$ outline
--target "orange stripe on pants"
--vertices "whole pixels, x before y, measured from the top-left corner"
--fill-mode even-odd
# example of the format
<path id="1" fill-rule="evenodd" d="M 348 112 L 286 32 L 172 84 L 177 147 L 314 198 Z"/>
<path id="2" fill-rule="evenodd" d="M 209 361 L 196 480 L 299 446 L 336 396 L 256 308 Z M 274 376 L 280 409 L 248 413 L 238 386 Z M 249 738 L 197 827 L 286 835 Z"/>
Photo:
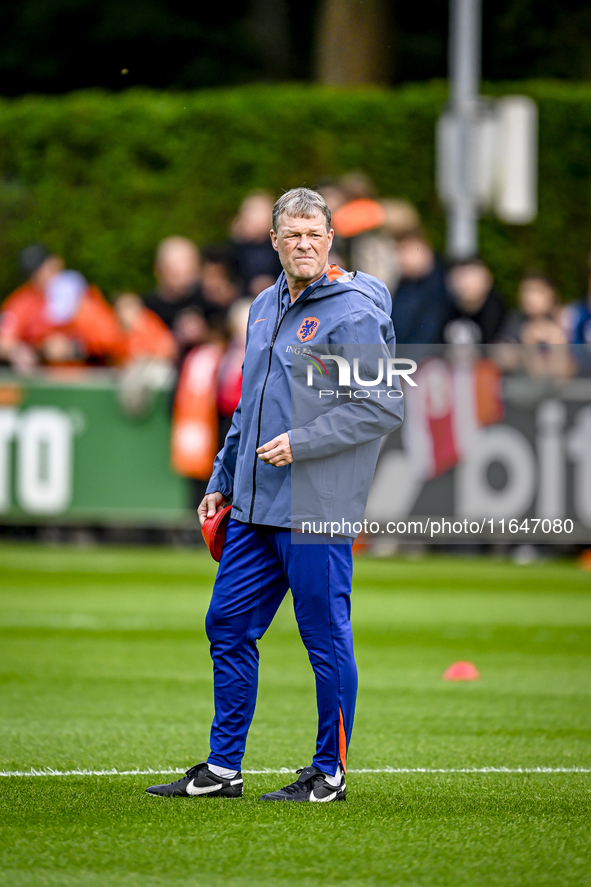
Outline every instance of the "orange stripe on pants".
<path id="1" fill-rule="evenodd" d="M 339 734 L 339 751 L 342 769 L 346 774 L 347 741 L 344 726 L 344 722 L 342 709 L 339 709 L 340 713 Z"/>

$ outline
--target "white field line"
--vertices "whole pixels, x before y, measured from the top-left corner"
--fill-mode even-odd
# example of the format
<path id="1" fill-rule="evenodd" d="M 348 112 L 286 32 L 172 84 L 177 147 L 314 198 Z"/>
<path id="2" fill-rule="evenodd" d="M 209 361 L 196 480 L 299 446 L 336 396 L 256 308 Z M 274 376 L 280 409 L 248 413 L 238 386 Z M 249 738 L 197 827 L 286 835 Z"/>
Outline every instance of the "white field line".
<path id="1" fill-rule="evenodd" d="M 349 774 L 462 774 L 557 774 L 580 773 L 587 774 L 591 773 L 591 768 L 579 767 L 514 767 L 477 767 L 456 768 L 396 768 L 390 767 L 371 769 L 372 768 L 348 769 Z M 119 776 L 154 775 L 177 775 L 186 773 L 183 769 L 135 769 L 125 770 L 109 769 L 97 770 L 85 769 L 57 770 L 50 768 L 36 769 L 32 768 L 26 771 L 0 771 L 0 777 L 32 777 L 55 776 L 59 777 L 78 776 Z M 288 774 L 295 773 L 294 769 L 284 767 L 279 769 L 245 770 L 241 772 L 248 775 L 279 774 Z"/>

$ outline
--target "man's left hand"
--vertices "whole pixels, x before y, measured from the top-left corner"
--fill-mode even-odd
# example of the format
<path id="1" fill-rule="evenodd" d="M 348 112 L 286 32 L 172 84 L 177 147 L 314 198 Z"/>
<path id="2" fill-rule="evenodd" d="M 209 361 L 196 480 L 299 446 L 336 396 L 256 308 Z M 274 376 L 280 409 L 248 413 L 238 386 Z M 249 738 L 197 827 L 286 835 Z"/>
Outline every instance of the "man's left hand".
<path id="1" fill-rule="evenodd" d="M 289 464 L 293 462 L 290 440 L 287 431 L 263 445 L 257 448 L 256 452 L 261 460 L 276 467 L 281 467 Z"/>

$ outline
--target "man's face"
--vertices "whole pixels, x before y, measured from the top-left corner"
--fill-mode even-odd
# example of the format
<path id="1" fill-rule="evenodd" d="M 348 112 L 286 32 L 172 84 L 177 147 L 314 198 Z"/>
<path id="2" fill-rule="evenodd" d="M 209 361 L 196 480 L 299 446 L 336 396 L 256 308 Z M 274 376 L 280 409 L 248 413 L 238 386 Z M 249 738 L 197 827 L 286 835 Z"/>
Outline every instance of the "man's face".
<path id="1" fill-rule="evenodd" d="M 60 256 L 54 255 L 50 255 L 30 277 L 30 282 L 41 289 L 45 289 L 53 278 L 55 276 L 64 270 L 64 261 Z"/>
<path id="2" fill-rule="evenodd" d="M 519 297 L 522 310 L 529 318 L 551 316 L 556 306 L 554 289 L 543 279 L 531 278 L 526 278 L 521 284 L 519 290 Z"/>
<path id="3" fill-rule="evenodd" d="M 279 255 L 280 260 L 287 276 L 297 282 L 312 282 L 320 277 L 328 268 L 328 255 L 332 242 L 334 231 L 327 231 L 325 217 L 320 213 L 310 218 L 288 216 L 284 213 L 280 219 L 277 232 L 271 231 L 272 242 Z"/>
<path id="4" fill-rule="evenodd" d="M 200 272 L 199 255 L 194 247 L 187 243 L 179 242 L 169 244 L 159 257 L 155 268 L 155 272 L 160 288 L 164 294 L 172 298 L 181 298 L 198 281 Z"/>
<path id="5" fill-rule="evenodd" d="M 427 275 L 432 271 L 434 264 L 434 258 L 432 250 L 426 242 L 419 237 L 407 237 L 400 240 L 397 247 L 397 253 L 401 276 L 404 278 L 419 279 Z"/>
<path id="6" fill-rule="evenodd" d="M 450 288 L 456 297 L 459 304 L 468 311 L 472 310 L 476 311 L 483 305 L 486 298 L 491 289 L 493 281 L 490 271 L 483 265 L 479 263 L 460 265 L 451 270 L 448 281 Z"/>

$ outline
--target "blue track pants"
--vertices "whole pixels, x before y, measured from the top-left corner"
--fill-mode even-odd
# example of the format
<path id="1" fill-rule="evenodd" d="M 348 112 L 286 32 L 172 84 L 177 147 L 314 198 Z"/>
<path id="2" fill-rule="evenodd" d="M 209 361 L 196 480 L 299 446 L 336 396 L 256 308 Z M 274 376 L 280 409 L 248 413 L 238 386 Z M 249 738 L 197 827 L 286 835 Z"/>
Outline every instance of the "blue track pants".
<path id="1" fill-rule="evenodd" d="M 357 672 L 353 651 L 350 606 L 352 574 L 352 544 L 292 544 L 290 530 L 247 524 L 231 519 L 228 525 L 225 543 L 206 620 L 206 626 L 214 669 L 215 718 L 212 725 L 209 763 L 240 770 L 248 732 L 255 710 L 258 679 L 258 640 L 264 635 L 288 589 L 292 591 L 296 620 L 315 675 L 319 724 L 314 765 L 329 776 L 336 773 L 339 763 L 346 769 L 346 752 L 352 729 L 357 688 Z"/>

